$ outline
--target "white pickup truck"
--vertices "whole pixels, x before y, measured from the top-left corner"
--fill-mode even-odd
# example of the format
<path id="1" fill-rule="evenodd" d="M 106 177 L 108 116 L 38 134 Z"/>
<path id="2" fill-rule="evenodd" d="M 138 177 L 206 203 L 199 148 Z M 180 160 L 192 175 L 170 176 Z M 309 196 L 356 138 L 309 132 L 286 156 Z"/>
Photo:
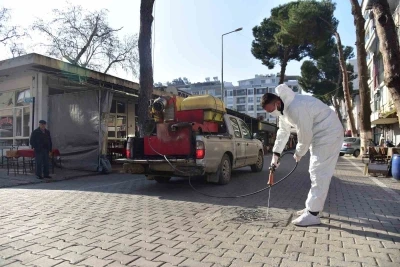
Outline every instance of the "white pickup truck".
<path id="1" fill-rule="evenodd" d="M 117 160 L 123 162 L 125 172 L 146 174 L 148 180 L 155 180 L 161 183 L 168 182 L 172 176 L 184 177 L 193 176 L 204 176 L 208 182 L 223 184 L 229 183 L 233 169 L 249 166 L 253 172 L 261 172 L 263 168 L 264 151 L 262 143 L 258 139 L 254 139 L 252 134 L 245 122 L 239 118 L 226 114 L 224 114 L 217 131 L 213 133 L 205 131 L 199 133 L 192 131 L 190 123 L 175 122 L 167 123 L 163 123 L 164 127 L 159 127 L 156 133 L 143 138 L 129 138 L 127 148 L 127 158 Z"/>

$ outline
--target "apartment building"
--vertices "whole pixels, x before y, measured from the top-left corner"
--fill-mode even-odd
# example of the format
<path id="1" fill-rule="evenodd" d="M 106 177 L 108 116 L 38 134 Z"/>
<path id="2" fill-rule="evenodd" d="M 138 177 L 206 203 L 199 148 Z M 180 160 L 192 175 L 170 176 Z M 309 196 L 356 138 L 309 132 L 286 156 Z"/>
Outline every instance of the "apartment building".
<path id="1" fill-rule="evenodd" d="M 386 140 L 392 141 L 395 144 L 400 143 L 400 133 L 399 122 L 397 116 L 397 112 L 394 106 L 392 97 L 384 84 L 384 72 L 382 55 L 379 50 L 379 39 L 377 35 L 372 11 L 370 10 L 370 0 L 363 0 L 361 5 L 363 14 L 366 21 L 365 26 L 365 47 L 367 51 L 367 63 L 369 74 L 368 84 L 370 89 L 371 97 L 371 108 L 372 110 L 371 119 L 373 139 L 376 143 L 380 143 Z M 388 0 L 397 28 L 399 35 L 400 31 L 400 7 L 399 0 Z"/>
<path id="2" fill-rule="evenodd" d="M 278 86 L 279 80 L 279 75 L 271 74 L 265 75 L 257 75 L 253 78 L 238 81 L 239 86 L 230 90 L 226 90 L 226 103 L 227 107 L 249 115 L 253 117 L 260 118 L 270 123 L 276 123 L 276 117 L 269 114 L 260 106 L 261 98 L 266 92 L 275 93 L 275 87 Z M 286 84 L 295 92 L 301 94 L 302 90 L 298 83 L 298 76 L 286 76 L 284 82 Z"/>

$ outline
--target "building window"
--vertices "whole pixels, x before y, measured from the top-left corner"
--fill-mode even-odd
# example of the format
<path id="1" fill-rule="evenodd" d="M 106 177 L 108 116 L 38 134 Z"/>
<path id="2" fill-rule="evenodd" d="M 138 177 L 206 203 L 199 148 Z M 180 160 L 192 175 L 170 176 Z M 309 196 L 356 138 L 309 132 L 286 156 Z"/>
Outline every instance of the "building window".
<path id="1" fill-rule="evenodd" d="M 239 97 L 236 99 L 236 103 L 239 104 L 245 104 L 246 102 L 246 98 L 244 97 Z"/>
<path id="2" fill-rule="evenodd" d="M 248 103 L 253 103 L 254 99 L 254 97 L 248 97 Z"/>
<path id="3" fill-rule="evenodd" d="M 257 111 L 265 110 L 260 106 L 260 105 L 257 105 Z"/>
<path id="4" fill-rule="evenodd" d="M 29 137 L 31 132 L 30 127 L 31 120 L 30 113 L 30 104 L 28 100 L 30 97 L 30 89 L 25 89 L 25 90 L 2 92 L 0 95 L 0 145 L 6 146 L 8 145 L 29 146 Z"/>
<path id="5" fill-rule="evenodd" d="M 249 105 L 248 107 L 248 111 L 254 111 L 254 105 Z"/>
<path id="6" fill-rule="evenodd" d="M 234 91 L 230 90 L 228 91 L 227 92 L 227 96 L 232 97 L 233 96 L 233 92 Z"/>
<path id="7" fill-rule="evenodd" d="M 276 79 L 272 79 L 271 82 L 274 83 L 276 82 Z"/>
<path id="8" fill-rule="evenodd" d="M 113 99 L 112 104 L 110 111 L 108 123 L 108 137 L 111 139 L 126 139 L 127 135 L 127 112 L 126 103 L 122 101 L 118 100 L 114 100 Z"/>
<path id="9" fill-rule="evenodd" d="M 237 110 L 237 111 L 242 112 L 246 111 L 246 106 L 244 105 L 238 105 L 236 106 Z"/>
<path id="10" fill-rule="evenodd" d="M 292 88 L 293 92 L 298 92 L 298 86 L 293 86 Z"/>
<path id="11" fill-rule="evenodd" d="M 248 89 L 248 90 L 247 94 L 250 95 L 254 95 L 254 89 L 252 88 L 253 89 Z"/>
<path id="12" fill-rule="evenodd" d="M 249 84 L 252 85 L 253 85 L 253 81 L 249 81 Z"/>
<path id="13" fill-rule="evenodd" d="M 268 88 L 268 92 L 270 93 L 274 93 L 274 88 Z"/>
<path id="14" fill-rule="evenodd" d="M 261 84 L 265 84 L 266 82 L 266 80 L 261 80 Z"/>
<path id="15" fill-rule="evenodd" d="M 256 94 L 259 95 L 267 93 L 268 89 L 267 91 L 267 88 L 258 88 L 260 89 L 256 89 Z"/>
<path id="16" fill-rule="evenodd" d="M 241 90 L 237 90 L 236 93 L 237 96 L 245 96 L 246 94 L 246 89 L 239 89 Z"/>
<path id="17" fill-rule="evenodd" d="M 256 104 L 261 103 L 261 97 L 257 97 L 256 100 Z"/>

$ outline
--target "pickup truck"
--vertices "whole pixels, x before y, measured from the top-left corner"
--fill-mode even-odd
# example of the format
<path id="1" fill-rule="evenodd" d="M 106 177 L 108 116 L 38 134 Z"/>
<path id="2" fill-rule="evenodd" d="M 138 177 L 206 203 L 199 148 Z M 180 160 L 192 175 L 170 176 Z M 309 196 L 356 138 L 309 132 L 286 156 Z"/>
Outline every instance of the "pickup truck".
<path id="1" fill-rule="evenodd" d="M 127 158 L 116 160 L 124 164 L 124 171 L 130 173 L 140 173 L 146 175 L 148 180 L 154 180 L 160 183 L 165 183 L 169 181 L 172 176 L 179 177 L 202 176 L 209 182 L 220 184 L 228 184 L 231 178 L 231 173 L 233 169 L 249 166 L 253 172 L 262 172 L 264 155 L 263 146 L 260 140 L 253 138 L 253 135 L 244 121 L 232 115 L 224 114 L 222 119 L 218 126 L 218 130 L 214 132 L 207 132 L 207 130 L 196 132 L 192 130 L 193 124 L 186 122 L 175 122 L 159 124 L 156 132 L 142 138 L 129 138 L 127 146 Z"/>

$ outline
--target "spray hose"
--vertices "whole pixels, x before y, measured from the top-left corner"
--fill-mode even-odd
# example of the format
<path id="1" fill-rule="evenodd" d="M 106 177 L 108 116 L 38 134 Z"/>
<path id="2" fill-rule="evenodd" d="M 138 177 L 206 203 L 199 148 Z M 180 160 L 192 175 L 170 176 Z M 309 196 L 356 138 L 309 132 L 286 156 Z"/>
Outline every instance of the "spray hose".
<path id="1" fill-rule="evenodd" d="M 294 168 L 285 176 L 279 180 L 275 183 L 274 182 L 274 173 L 277 167 L 273 166 L 269 166 L 269 177 L 268 186 L 254 192 L 246 194 L 233 196 L 219 196 L 207 194 L 202 192 L 197 189 L 192 185 L 191 180 L 192 176 L 191 173 L 182 171 L 173 166 L 166 156 L 160 153 L 153 148 L 149 140 L 148 139 L 148 143 L 151 149 L 157 154 L 163 157 L 171 167 L 173 169 L 176 171 L 186 175 L 190 174 L 189 175 L 189 184 L 192 189 L 196 192 L 203 195 L 208 197 L 219 198 L 231 199 L 236 198 L 240 198 L 249 196 L 257 194 L 271 188 L 276 185 L 278 184 L 290 176 L 296 169 L 298 165 L 298 162 L 296 162 Z M 284 153 L 279 157 L 278 163 L 282 157 L 289 154 L 294 155 L 294 152 L 289 151 Z"/>
<path id="2" fill-rule="evenodd" d="M 274 173 L 277 167 L 273 166 L 269 167 L 269 177 L 268 186 L 254 192 L 246 194 L 233 196 L 219 196 L 207 194 L 202 192 L 198 190 L 192 185 L 191 180 L 191 176 L 189 176 L 189 184 L 194 191 L 205 196 L 216 198 L 227 198 L 225 199 L 240 198 L 245 197 L 257 194 L 271 188 L 276 185 L 278 184 L 290 176 L 296 169 L 298 165 L 298 162 L 296 162 L 294 168 L 285 176 L 279 180 L 275 183 L 274 182 Z M 279 159 L 279 160 L 284 156 L 290 154 L 294 155 L 294 152 L 287 152 L 283 153 Z"/>

